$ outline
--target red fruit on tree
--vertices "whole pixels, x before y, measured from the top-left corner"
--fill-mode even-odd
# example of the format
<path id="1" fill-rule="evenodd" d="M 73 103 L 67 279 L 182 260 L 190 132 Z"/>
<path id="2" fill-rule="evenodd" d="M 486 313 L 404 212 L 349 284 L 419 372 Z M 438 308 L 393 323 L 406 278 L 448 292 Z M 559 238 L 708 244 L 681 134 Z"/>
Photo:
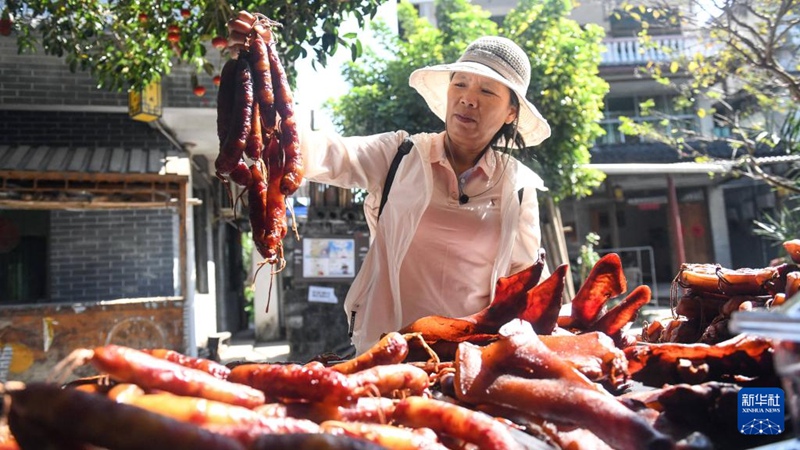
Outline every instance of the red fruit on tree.
<path id="1" fill-rule="evenodd" d="M 180 31 L 180 27 L 176 25 L 169 25 L 168 28 L 168 32 L 173 33 L 179 33 Z"/>
<path id="2" fill-rule="evenodd" d="M 194 87 L 193 91 L 196 96 L 201 97 L 206 93 L 206 88 L 202 86 L 199 85 Z"/>
<path id="3" fill-rule="evenodd" d="M 168 42 L 169 41 L 175 43 L 179 42 L 180 40 L 180 34 L 176 32 L 169 32 L 167 35 Z"/>
<path id="4" fill-rule="evenodd" d="M 190 17 L 191 15 L 191 11 L 187 8 L 183 8 L 180 10 L 180 14 L 182 18 L 186 19 Z"/>
<path id="5" fill-rule="evenodd" d="M 145 23 L 147 22 L 149 18 L 147 14 L 145 13 L 141 13 L 138 15 L 138 19 L 141 23 Z"/>
<path id="6" fill-rule="evenodd" d="M 221 81 L 221 76 L 219 75 L 215 75 L 212 80 L 214 85 L 217 86 L 219 86 Z"/>
<path id="7" fill-rule="evenodd" d="M 213 47 L 214 47 L 218 49 L 223 49 L 227 47 L 227 40 L 225 37 L 221 36 L 217 36 L 213 38 L 211 42 Z"/>

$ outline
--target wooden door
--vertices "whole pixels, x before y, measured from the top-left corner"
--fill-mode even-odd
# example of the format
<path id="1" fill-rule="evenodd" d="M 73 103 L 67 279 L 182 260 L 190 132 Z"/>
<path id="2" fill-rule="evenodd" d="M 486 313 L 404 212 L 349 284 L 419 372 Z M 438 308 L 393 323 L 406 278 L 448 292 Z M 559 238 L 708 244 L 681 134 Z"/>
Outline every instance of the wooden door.
<path id="1" fill-rule="evenodd" d="M 679 204 L 679 209 L 681 221 L 681 230 L 683 237 L 685 254 L 687 263 L 714 263 L 711 242 L 711 235 L 709 227 L 708 209 L 705 202 L 687 202 Z"/>

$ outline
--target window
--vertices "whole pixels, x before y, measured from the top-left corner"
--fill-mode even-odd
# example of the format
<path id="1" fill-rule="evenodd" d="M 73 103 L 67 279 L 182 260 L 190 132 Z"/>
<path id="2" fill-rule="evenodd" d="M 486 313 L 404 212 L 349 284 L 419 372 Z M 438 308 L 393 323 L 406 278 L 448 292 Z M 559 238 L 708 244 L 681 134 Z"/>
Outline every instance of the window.
<path id="1" fill-rule="evenodd" d="M 635 37 L 642 29 L 641 22 L 645 22 L 649 25 L 648 32 L 651 36 L 666 35 L 677 35 L 681 34 L 680 20 L 676 20 L 679 16 L 679 11 L 675 8 L 657 8 L 640 6 L 639 8 L 634 8 L 629 11 L 622 9 L 616 9 L 609 15 L 610 31 L 609 35 L 612 37 Z"/>
<path id="2" fill-rule="evenodd" d="M 605 103 L 606 117 L 614 117 L 625 116 L 632 117 L 637 115 L 637 104 L 634 97 L 624 97 L 620 98 L 606 98 Z"/>
<path id="3" fill-rule="evenodd" d="M 678 102 L 678 97 L 670 95 L 649 96 L 613 97 L 605 99 L 604 118 L 600 123 L 607 133 L 596 141 L 596 145 L 630 144 L 642 141 L 647 142 L 646 138 L 624 135 L 619 129 L 621 122 L 618 117 L 623 116 L 633 119 L 636 123 L 652 122 L 657 130 L 671 136 L 679 136 L 688 130 L 696 131 L 698 127 L 695 116 L 689 108 Z M 642 104 L 650 105 L 643 109 Z M 667 124 L 661 123 L 667 118 Z"/>

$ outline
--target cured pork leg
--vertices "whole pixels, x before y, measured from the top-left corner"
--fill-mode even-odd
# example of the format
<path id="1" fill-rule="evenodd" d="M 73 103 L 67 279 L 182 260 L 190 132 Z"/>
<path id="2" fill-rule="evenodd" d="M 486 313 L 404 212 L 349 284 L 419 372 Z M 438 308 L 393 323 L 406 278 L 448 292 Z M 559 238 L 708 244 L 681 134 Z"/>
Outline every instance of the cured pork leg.
<path id="1" fill-rule="evenodd" d="M 608 300 L 621 294 L 627 290 L 627 284 L 619 255 L 615 253 L 609 253 L 601 258 L 593 267 L 586 279 L 572 301 L 571 320 L 563 325 L 567 328 L 573 327 L 585 329 L 601 315 Z"/>
<path id="2" fill-rule="evenodd" d="M 456 370 L 454 384 L 457 399 L 472 404 L 494 404 L 526 412 L 557 424 L 572 425 L 590 430 L 613 448 L 624 450 L 653 449 L 669 449 L 674 447 L 671 439 L 655 430 L 649 422 L 600 388 L 587 382 L 575 372 L 565 369 L 563 364 L 555 364 L 551 352 L 533 342 L 526 342 L 524 338 L 531 335 L 522 332 L 510 332 L 505 340 L 482 348 L 468 343 L 460 343 L 456 356 Z"/>
<path id="3" fill-rule="evenodd" d="M 616 390 L 626 383 L 629 379 L 626 356 L 623 351 L 616 347 L 612 339 L 603 333 L 597 332 L 588 332 L 576 335 L 543 335 L 537 336 L 547 347 L 593 381 L 600 382 Z"/>
<path id="4" fill-rule="evenodd" d="M 772 359 L 773 347 L 769 339 L 751 335 L 741 334 L 715 345 L 670 343 L 658 344 L 647 344 L 628 347 L 624 351 L 628 361 L 628 369 L 633 379 L 651 386 L 686 383 L 697 384 L 708 381 L 732 381 L 736 379 L 762 378 L 761 383 L 769 383 L 771 379 L 776 381 Z"/>
<path id="5" fill-rule="evenodd" d="M 560 266 L 544 281 L 530 290 L 527 295 L 527 301 L 526 308 L 519 317 L 529 322 L 533 325 L 534 330 L 539 334 L 551 334 L 556 329 L 565 283 L 565 277 L 569 266 L 565 264 Z"/>

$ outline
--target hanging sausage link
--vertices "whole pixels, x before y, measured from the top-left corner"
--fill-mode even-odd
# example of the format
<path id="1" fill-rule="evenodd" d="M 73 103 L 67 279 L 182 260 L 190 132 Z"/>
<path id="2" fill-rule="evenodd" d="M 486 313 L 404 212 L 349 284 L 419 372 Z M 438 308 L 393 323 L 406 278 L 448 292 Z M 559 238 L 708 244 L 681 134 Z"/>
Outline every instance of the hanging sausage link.
<path id="1" fill-rule="evenodd" d="M 254 80 L 255 98 L 261 109 L 263 111 L 262 116 L 263 125 L 266 132 L 270 132 L 274 129 L 276 120 L 275 113 L 275 95 L 273 91 L 273 85 L 270 62 L 267 53 L 267 45 L 262 36 L 258 32 L 252 34 L 252 41 L 248 55 L 248 59 L 253 71 Z"/>
<path id="2" fill-rule="evenodd" d="M 270 161 L 267 194 L 266 212 L 267 226 L 267 232 L 265 238 L 267 248 L 266 255 L 261 254 L 271 263 L 274 264 L 282 265 L 284 260 L 283 255 L 282 240 L 286 235 L 288 230 L 285 197 L 280 188 L 283 176 L 280 170 L 280 163 L 277 161 Z"/>
<path id="3" fill-rule="evenodd" d="M 296 191 L 302 180 L 304 172 L 302 157 L 299 151 L 299 140 L 296 122 L 294 117 L 293 98 L 287 77 L 283 66 L 278 56 L 274 43 L 270 42 L 267 46 L 267 52 L 269 59 L 275 95 L 275 102 L 276 108 L 281 117 L 281 141 L 284 158 L 283 175 L 280 185 L 281 191 L 286 195 L 291 195 Z"/>
<path id="4" fill-rule="evenodd" d="M 223 67 L 217 104 L 218 111 L 217 130 L 220 143 L 220 151 L 215 163 L 217 176 L 226 182 L 230 180 L 246 188 L 250 221 L 255 247 L 268 263 L 284 267 L 282 241 L 288 232 L 286 197 L 294 193 L 302 182 L 304 171 L 296 120 L 294 116 L 293 97 L 285 69 L 280 60 L 271 31 L 274 22 L 262 17 L 253 26 L 247 40 L 246 49 L 238 53 L 237 59 L 231 59 Z"/>
<path id="5" fill-rule="evenodd" d="M 225 139 L 221 143 L 220 152 L 215 163 L 217 174 L 227 175 L 236 168 L 244 153 L 252 128 L 253 100 L 253 89 L 251 71 L 246 59 L 240 58 L 236 64 L 233 90 L 234 96 L 231 110 L 229 112 L 230 125 L 225 133 L 224 125 L 222 131 L 218 130 L 218 134 L 226 134 Z"/>

